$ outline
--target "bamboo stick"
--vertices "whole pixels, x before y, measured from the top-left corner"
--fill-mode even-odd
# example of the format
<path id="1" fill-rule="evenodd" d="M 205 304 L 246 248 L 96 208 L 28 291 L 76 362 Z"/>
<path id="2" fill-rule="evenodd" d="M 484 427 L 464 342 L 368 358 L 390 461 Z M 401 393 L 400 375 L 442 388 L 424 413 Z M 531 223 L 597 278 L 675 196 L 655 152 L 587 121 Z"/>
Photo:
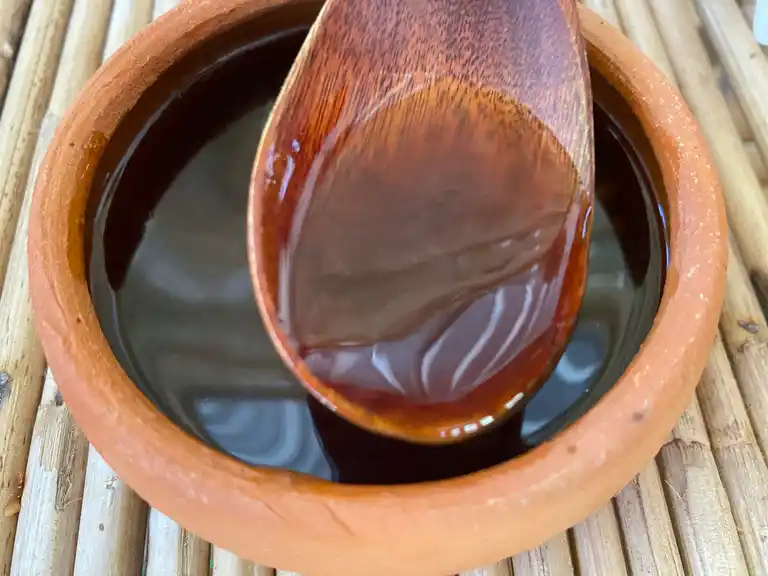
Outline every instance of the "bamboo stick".
<path id="1" fill-rule="evenodd" d="M 768 102 L 765 97 L 768 93 L 768 62 L 754 38 L 751 30 L 734 0 L 696 0 L 699 15 L 728 76 L 744 112 L 755 135 L 755 139 L 764 157 L 768 159 Z"/>
<path id="2" fill-rule="evenodd" d="M 697 29 L 698 34 L 706 53 L 707 60 L 712 63 L 713 68 L 719 75 L 722 71 L 723 76 L 727 77 L 727 75 L 722 69 L 720 61 L 715 47 L 710 37 L 699 20 L 699 26 Z M 698 15 L 697 10 L 694 4 L 695 0 L 688 0 L 694 12 Z"/>
<path id="3" fill-rule="evenodd" d="M 11 571 L 11 576 L 70 576 L 73 570 L 88 447 L 85 437 L 77 427 L 64 403 L 52 376 L 49 371 L 46 376 L 42 400 L 35 423 L 24 484 L 24 489 L 14 547 Z"/>
<path id="4" fill-rule="evenodd" d="M 762 184 L 768 180 L 768 169 L 760 152 L 755 142 L 753 141 L 748 141 L 743 143 L 747 155 L 750 161 L 750 163 L 755 174 Z"/>
<path id="5" fill-rule="evenodd" d="M 627 547 L 627 560 L 633 573 L 638 574 L 678 575 L 683 573 L 681 560 L 655 462 L 651 462 L 634 480 L 617 495 L 616 501 L 618 514 Z M 674 82 L 673 70 L 647 4 L 633 0 L 614 0 L 625 34 Z"/>
<path id="6" fill-rule="evenodd" d="M 620 27 L 620 20 L 614 4 L 614 0 L 584 0 L 583 2 L 585 6 L 595 12 L 606 21 L 616 27 Z"/>
<path id="7" fill-rule="evenodd" d="M 686 573 L 696 576 L 743 576 L 748 574 L 746 565 L 728 500 L 710 447 L 698 401 L 694 401 L 678 422 L 671 437 L 659 454 L 660 470 L 679 544 Z"/>
<path id="8" fill-rule="evenodd" d="M 12 71 L 17 49 L 26 21 L 32 0 L 3 0 L 3 4 L 0 8 L 0 110 L 2 106 L 4 97 Z"/>
<path id="9" fill-rule="evenodd" d="M 617 495 L 616 500 L 619 517 L 627 551 L 628 561 L 632 574 L 667 576 L 682 576 L 684 572 L 670 517 L 656 464 L 652 462 L 627 486 Z"/>
<path id="10" fill-rule="evenodd" d="M 726 77 L 726 81 L 720 80 L 721 85 L 720 88 L 735 127 L 742 141 L 754 141 L 755 137 L 754 133 L 747 119 L 744 111 L 736 96 L 730 86 L 730 82 L 725 74 L 722 75 Z"/>
<path id="11" fill-rule="evenodd" d="M 518 555 L 512 559 L 514 576 L 574 576 L 574 569 L 569 546 L 567 533 L 563 532 L 535 549 Z"/>
<path id="12" fill-rule="evenodd" d="M 666 49 L 658 32 L 650 10 L 644 0 L 615 0 L 618 13 L 624 25 L 623 29 L 629 38 L 645 55 L 649 57 L 662 72 L 673 82 L 675 81 L 672 65 L 666 53 Z"/>
<path id="13" fill-rule="evenodd" d="M 4 397 L 0 410 L 0 446 L 4 464 L 0 472 L 0 505 L 7 510 L 12 504 L 15 487 L 26 466 L 30 434 L 39 402 L 44 376 L 45 363 L 42 350 L 34 330 L 27 282 L 28 270 L 26 243 L 33 179 L 29 178 L 21 205 L 21 211 L 11 252 L 6 283 L 0 299 L 0 365 L 3 371 Z M 35 173 L 44 154 L 56 123 L 79 89 L 99 65 L 111 0 L 77 0 L 72 16 L 45 121 L 40 133 L 33 160 Z M 0 516 L 0 572 L 5 573 L 10 563 L 17 517 L 11 513 Z M 9 238 L 11 232 L 2 231 Z"/>
<path id="14" fill-rule="evenodd" d="M 228 551 L 218 547 L 212 546 L 212 576 L 275 576 L 275 572 L 273 569 L 255 565 L 251 562 L 240 558 Z"/>
<path id="15" fill-rule="evenodd" d="M 604 505 L 583 522 L 573 527 L 572 531 L 575 543 L 577 571 L 581 574 L 604 574 L 614 576 L 620 576 L 628 574 L 618 525 L 612 502 Z"/>
<path id="16" fill-rule="evenodd" d="M 141 573 L 143 567 L 147 512 L 146 504 L 118 478 L 91 445 L 89 452 L 86 477 L 75 561 L 74 576 L 91 576 L 96 574 L 106 576 L 134 576 Z"/>
<path id="17" fill-rule="evenodd" d="M 512 568 L 509 560 L 503 560 L 494 564 L 472 570 L 461 572 L 459 576 L 512 576 Z M 278 574 L 282 574 L 279 571 Z"/>
<path id="18" fill-rule="evenodd" d="M 114 4 L 107 38 L 105 44 L 103 57 L 104 61 L 110 56 L 138 31 L 149 23 L 152 18 L 153 4 L 152 0 L 114 0 Z"/>
<path id="19" fill-rule="evenodd" d="M 721 339 L 718 335 L 706 370 L 698 388 L 697 393 L 719 471 L 727 493 L 746 560 L 751 574 L 768 574 L 768 469 L 758 446 Z"/>
<path id="20" fill-rule="evenodd" d="M 722 368 L 722 343 L 718 340 L 710 360 L 710 365 L 703 378 L 699 393 L 700 397 L 707 402 L 705 414 L 708 418 L 707 424 L 711 427 L 723 423 L 716 418 L 723 415 L 719 411 L 726 405 L 725 413 L 733 414 L 735 419 L 739 414 L 735 400 L 731 398 L 733 405 L 726 403 L 729 393 L 741 402 L 734 385 L 729 390 L 729 383 L 734 384 L 732 374 L 730 380 L 721 374 L 728 374 L 730 370 L 725 357 L 727 371 L 714 372 L 718 367 Z M 734 507 L 735 519 L 740 530 L 739 535 L 746 551 L 746 557 L 754 573 L 761 573 L 754 570 L 763 560 L 761 556 L 763 550 L 758 545 L 760 538 L 759 518 L 755 519 L 744 506 L 745 499 L 738 486 L 754 486 L 753 482 L 744 483 L 744 468 L 732 471 L 724 471 L 727 496 Z M 726 291 L 726 308 L 742 318 L 751 317 L 761 313 L 755 296 L 751 289 L 747 276 L 738 257 L 732 251 Z M 760 408 L 768 409 L 768 398 L 763 387 L 759 385 L 752 370 L 755 366 L 765 368 L 768 364 L 757 362 L 741 362 L 747 391 L 759 401 L 755 414 L 766 414 Z M 728 325 L 732 339 L 732 343 L 736 350 L 744 344 L 743 333 L 744 320 L 732 318 Z M 750 465 L 748 475 L 760 476 L 760 466 L 766 464 L 760 459 L 749 460 L 748 453 L 739 455 L 746 466 Z M 718 440 L 715 455 L 722 468 L 726 463 Z M 741 106 L 731 106 L 731 112 L 741 112 Z M 764 504 L 752 502 L 763 511 Z M 712 373 L 719 374 L 719 378 L 713 379 Z M 696 414 L 695 406 L 689 413 Z M 738 449 L 747 452 L 748 447 Z M 759 418 L 760 422 L 764 422 L 764 418 Z M 738 328 L 737 334 L 732 333 Z"/>
<path id="21" fill-rule="evenodd" d="M 720 323 L 724 344 L 729 354 L 731 363 L 759 445 L 764 455 L 768 455 L 768 389 L 765 384 L 765 379 L 768 372 L 768 330 L 764 316 L 757 297 L 750 287 L 749 278 L 737 251 L 732 248 L 729 258 L 729 265 L 727 271 L 725 301 Z"/>
<path id="22" fill-rule="evenodd" d="M 720 64 L 713 64 L 713 69 L 716 75 L 718 87 L 722 94 L 728 107 L 731 117 L 739 135 L 743 141 L 753 141 L 755 137 L 741 104 L 735 94 L 727 73 Z"/>
<path id="23" fill-rule="evenodd" d="M 691 22 L 697 30 L 703 27 L 694 4 L 694 0 L 684 0 L 682 8 L 686 11 L 687 20 Z"/>
<path id="24" fill-rule="evenodd" d="M 667 49 L 667 53 L 683 93 L 696 116 L 708 141 L 721 177 L 730 222 L 749 269 L 760 281 L 761 290 L 768 296 L 768 251 L 763 248 L 768 245 L 768 202 L 755 175 L 722 95 L 718 89 L 714 72 L 707 58 L 701 41 L 691 22 L 686 19 L 687 10 L 683 0 L 649 0 L 656 24 Z"/>
<path id="25" fill-rule="evenodd" d="M 63 41 L 74 0 L 35 0 L 32 6 L 0 119 L 0 286 L 4 280 L 17 219 L 21 206 L 24 189 L 30 169 L 37 137 L 50 95 L 62 48 Z"/>
<path id="26" fill-rule="evenodd" d="M 760 415 L 768 413 L 768 393 L 762 384 L 759 372 L 768 373 L 768 356 L 762 352 L 764 347 L 751 347 L 745 343 L 744 331 L 739 324 L 749 317 L 759 324 L 764 321 L 757 299 L 750 286 L 749 279 L 736 250 L 730 249 L 726 295 L 725 318 L 732 318 L 724 328 L 727 343 L 734 352 L 741 350 L 734 358 L 742 390 L 748 400 L 748 404 L 755 407 L 749 412 L 754 414 L 753 421 L 757 422 L 756 429 L 764 451 L 768 445 L 768 424 Z M 661 44 L 659 34 L 653 30 L 638 25 L 631 28 L 630 37 L 645 51 L 651 55 L 661 70 L 669 73 L 671 65 L 665 49 Z M 643 0 L 637 3 L 621 2 L 622 5 L 634 7 L 635 12 L 629 14 L 636 23 L 646 20 L 637 14 L 645 4 Z M 713 123 L 712 129 L 715 147 L 718 123 Z M 742 236 L 749 236 L 749 230 L 743 230 Z M 670 76 L 670 81 L 675 82 L 674 76 Z M 667 8 L 674 7 L 670 4 L 665 4 Z M 731 226 L 739 225 L 731 221 Z M 724 322 L 721 318 L 721 328 Z M 757 367 L 758 374 L 754 374 Z"/>
<path id="27" fill-rule="evenodd" d="M 154 7 L 152 15 L 153 19 L 156 19 L 163 15 L 166 12 L 180 4 L 183 0 L 154 0 Z"/>
<path id="28" fill-rule="evenodd" d="M 730 262 L 726 283 L 726 299 L 720 326 L 723 333 L 725 346 L 731 357 L 732 368 L 735 373 L 739 387 L 746 403 L 748 415 L 752 422 L 752 431 L 764 456 L 768 456 L 768 425 L 765 416 L 768 405 L 768 394 L 763 383 L 763 378 L 768 368 L 768 355 L 766 351 L 766 322 L 759 302 L 750 285 L 749 276 L 742 262 L 738 249 L 732 248 L 729 257 Z M 752 334 L 744 328 L 748 327 L 753 331 L 758 328 L 756 334 Z M 764 188 L 763 193 L 768 197 L 768 189 Z M 749 154 L 749 146 L 745 144 L 745 148 Z"/>
<path id="29" fill-rule="evenodd" d="M 755 5 L 749 5 L 741 8 L 741 12 L 743 16 L 750 28 L 753 26 L 756 10 Z M 766 54 L 765 47 L 760 46 L 762 53 Z"/>
<path id="30" fill-rule="evenodd" d="M 207 576 L 210 568 L 210 545 L 188 532 L 159 511 L 152 509 L 149 515 L 147 549 L 146 576 Z"/>

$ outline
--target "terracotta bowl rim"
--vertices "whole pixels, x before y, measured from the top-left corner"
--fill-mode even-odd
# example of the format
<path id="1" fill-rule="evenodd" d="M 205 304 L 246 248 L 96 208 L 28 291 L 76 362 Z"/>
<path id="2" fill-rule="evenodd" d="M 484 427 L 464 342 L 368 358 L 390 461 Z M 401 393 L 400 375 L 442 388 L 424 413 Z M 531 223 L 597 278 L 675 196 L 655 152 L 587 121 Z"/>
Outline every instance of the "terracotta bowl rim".
<path id="1" fill-rule="evenodd" d="M 652 143 L 669 197 L 670 264 L 661 304 L 649 336 L 625 373 L 595 407 L 552 440 L 511 461 L 474 474 L 438 482 L 398 486 L 358 486 L 337 484 L 287 471 L 254 468 L 217 451 L 182 431 L 151 404 L 119 366 L 102 332 L 87 288 L 83 244 L 86 200 L 103 142 L 93 140 L 96 133 L 109 138 L 124 114 L 167 67 L 208 37 L 267 8 L 319 4 L 316 0 L 201 0 L 182 4 L 139 33 L 100 69 L 60 124 L 43 163 L 34 194 L 29 237 L 30 286 L 37 329 L 53 373 L 78 424 L 115 472 L 149 503 L 199 535 L 246 557 L 253 549 L 243 532 L 257 525 L 263 541 L 257 546 L 267 558 L 282 559 L 281 549 L 344 534 L 362 538 L 367 545 L 401 532 L 422 534 L 429 548 L 429 530 L 463 532 L 484 524 L 491 539 L 505 527 L 515 526 L 509 552 L 527 549 L 580 520 L 620 490 L 656 453 L 689 402 L 715 337 L 724 288 L 727 239 L 725 211 L 715 169 L 698 128 L 680 95 L 629 41 L 587 9 L 579 8 L 591 62 L 630 103 Z M 300 520 L 305 515 L 313 519 L 311 527 Z"/>

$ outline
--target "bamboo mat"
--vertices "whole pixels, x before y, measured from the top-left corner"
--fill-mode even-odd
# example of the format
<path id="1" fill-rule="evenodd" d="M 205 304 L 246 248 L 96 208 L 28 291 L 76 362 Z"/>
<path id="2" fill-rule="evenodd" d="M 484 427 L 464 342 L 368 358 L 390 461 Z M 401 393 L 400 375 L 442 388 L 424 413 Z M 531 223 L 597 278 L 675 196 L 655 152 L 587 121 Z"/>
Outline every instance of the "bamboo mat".
<path id="1" fill-rule="evenodd" d="M 592 517 L 534 550 L 505 561 L 467 573 L 478 576 L 749 575 L 768 576 L 768 328 L 760 303 L 768 291 L 768 59 L 750 35 L 755 0 L 585 0 L 586 4 L 619 27 L 679 86 L 707 136 L 722 180 L 731 227 L 731 249 L 725 306 L 717 339 L 694 400 L 652 464 Z M 235 576 L 289 574 L 249 563 L 190 534 L 159 512 L 148 508 L 113 472 L 87 442 L 74 423 L 50 373 L 31 325 L 25 248 L 30 194 L 35 173 L 58 120 L 77 92 L 102 61 L 141 27 L 177 3 L 173 0 L 0 0 L 0 280 L 4 283 L 0 303 L 0 574 L 65 576 L 72 575 Z"/>

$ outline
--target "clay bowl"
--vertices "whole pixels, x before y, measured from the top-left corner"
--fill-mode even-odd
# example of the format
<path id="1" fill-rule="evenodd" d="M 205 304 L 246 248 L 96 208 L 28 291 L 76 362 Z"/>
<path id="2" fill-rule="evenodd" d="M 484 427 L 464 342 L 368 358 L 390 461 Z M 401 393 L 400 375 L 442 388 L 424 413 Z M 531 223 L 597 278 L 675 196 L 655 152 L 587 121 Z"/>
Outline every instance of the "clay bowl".
<path id="1" fill-rule="evenodd" d="M 152 505 L 207 540 L 257 562 L 305 574 L 426 574 L 439 576 L 483 565 L 535 546 L 582 519 L 615 494 L 652 459 L 692 397 L 715 335 L 723 295 L 727 239 L 724 208 L 716 175 L 696 123 L 678 93 L 667 84 L 661 73 L 618 32 L 587 10 L 580 10 L 592 68 L 628 103 L 649 143 L 648 154 L 657 167 L 669 235 L 669 262 L 661 303 L 648 336 L 622 377 L 591 409 L 547 442 L 506 463 L 473 474 L 439 482 L 393 486 L 362 486 L 337 484 L 286 471 L 252 467 L 214 450 L 186 433 L 161 414 L 120 367 L 100 327 L 87 283 L 88 226 L 97 199 L 91 194 L 96 166 L 122 119 L 166 70 L 195 48 L 248 20 L 250 33 L 266 34 L 282 29 L 309 25 L 322 5 L 318 0 L 197 0 L 184 3 L 138 35 L 97 73 L 60 125 L 40 172 L 31 215 L 29 246 L 31 292 L 39 334 L 54 375 L 78 424 L 115 472 Z"/>

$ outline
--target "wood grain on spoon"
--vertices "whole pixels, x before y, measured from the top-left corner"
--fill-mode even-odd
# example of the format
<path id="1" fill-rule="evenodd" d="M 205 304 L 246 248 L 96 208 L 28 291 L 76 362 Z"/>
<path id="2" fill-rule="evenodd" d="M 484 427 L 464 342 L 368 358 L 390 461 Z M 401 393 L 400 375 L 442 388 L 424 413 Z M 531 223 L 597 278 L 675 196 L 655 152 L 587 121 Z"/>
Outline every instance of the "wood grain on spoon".
<path id="1" fill-rule="evenodd" d="M 499 419 L 542 383 L 559 357 L 575 321 L 584 288 L 593 183 L 591 91 L 575 6 L 571 0 L 512 1 L 508 0 L 330 0 L 313 26 L 277 101 L 257 154 L 251 195 L 251 257 L 258 300 L 280 351 L 309 389 L 355 423 L 401 438 L 430 442 L 455 441 Z"/>

